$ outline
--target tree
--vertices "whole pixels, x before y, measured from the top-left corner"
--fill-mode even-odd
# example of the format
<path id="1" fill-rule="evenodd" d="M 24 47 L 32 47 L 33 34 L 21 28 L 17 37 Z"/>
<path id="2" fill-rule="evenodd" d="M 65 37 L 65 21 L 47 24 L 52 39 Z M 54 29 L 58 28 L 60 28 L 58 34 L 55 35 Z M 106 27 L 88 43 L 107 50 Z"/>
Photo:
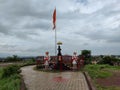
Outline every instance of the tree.
<path id="1" fill-rule="evenodd" d="M 10 56 L 6 58 L 6 61 L 10 62 L 19 61 L 20 61 L 20 58 L 16 55 L 12 55 L 14 56 Z"/>
<path id="2" fill-rule="evenodd" d="M 116 65 L 120 63 L 120 59 L 116 58 L 113 56 L 107 56 L 103 57 L 103 58 L 100 62 L 99 60 L 99 64 L 103 64 Z"/>
<path id="3" fill-rule="evenodd" d="M 91 62 L 91 50 L 82 50 L 81 53 L 82 56 L 84 56 L 85 62 L 85 64 L 90 64 Z"/>

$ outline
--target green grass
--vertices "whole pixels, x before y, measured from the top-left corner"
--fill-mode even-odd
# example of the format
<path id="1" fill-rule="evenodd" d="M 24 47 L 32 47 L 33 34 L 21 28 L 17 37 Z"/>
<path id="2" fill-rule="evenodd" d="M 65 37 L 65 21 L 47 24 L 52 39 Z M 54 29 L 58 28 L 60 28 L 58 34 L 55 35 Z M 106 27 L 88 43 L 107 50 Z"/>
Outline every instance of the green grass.
<path id="1" fill-rule="evenodd" d="M 95 84 L 97 88 L 97 90 L 120 90 L 120 87 L 111 87 L 113 86 L 108 87 L 104 87 L 97 84 L 96 81 L 97 78 L 105 78 L 109 77 L 113 75 L 112 71 L 116 70 L 120 70 L 120 66 L 116 66 L 104 65 L 86 65 L 84 69 L 84 71 L 87 71 L 90 76 L 93 80 L 93 81 Z"/>
<path id="2" fill-rule="evenodd" d="M 2 71 L 3 69 L 4 68 L 0 67 L 0 80 L 2 76 Z"/>
<path id="3" fill-rule="evenodd" d="M 20 87 L 21 79 L 20 75 L 16 73 L 11 75 L 8 77 L 3 78 L 2 76 L 4 68 L 0 68 L 0 90 L 20 90 Z"/>
<path id="4" fill-rule="evenodd" d="M 35 61 L 31 60 L 27 60 L 27 61 L 14 63 L 14 61 L 12 65 L 9 65 L 5 67 L 0 67 L 0 90 L 20 90 L 21 81 L 21 77 L 19 73 L 19 71 L 20 73 L 19 68 L 24 66 L 31 65 L 35 64 Z"/>
<path id="5" fill-rule="evenodd" d="M 36 62 L 32 60 L 27 60 L 23 62 L 22 63 L 20 66 L 21 67 L 25 66 L 34 65 L 36 64 Z"/>
<path id="6" fill-rule="evenodd" d="M 120 90 L 120 87 L 116 87 L 110 86 L 112 87 L 107 87 L 99 86 L 98 84 L 97 89 L 100 90 Z"/>
<path id="7" fill-rule="evenodd" d="M 105 69 L 109 71 L 120 70 L 120 66 L 109 66 L 105 68 Z"/>
<path id="8" fill-rule="evenodd" d="M 104 78 L 112 76 L 112 73 L 104 69 L 108 68 L 107 69 L 111 66 L 107 65 L 86 65 L 84 69 L 84 70 L 88 72 L 91 77 L 92 78 L 94 79 L 99 78 Z"/>

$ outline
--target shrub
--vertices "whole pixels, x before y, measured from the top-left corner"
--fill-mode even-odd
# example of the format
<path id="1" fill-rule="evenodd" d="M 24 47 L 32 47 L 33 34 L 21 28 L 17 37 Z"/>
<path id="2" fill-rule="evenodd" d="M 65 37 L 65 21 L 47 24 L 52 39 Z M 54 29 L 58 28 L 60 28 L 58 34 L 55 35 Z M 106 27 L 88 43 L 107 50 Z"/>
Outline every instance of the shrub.
<path id="1" fill-rule="evenodd" d="M 105 56 L 102 60 L 97 63 L 100 64 L 106 64 L 113 65 L 117 63 L 120 63 L 120 59 L 113 57 L 109 56 Z"/>
<path id="2" fill-rule="evenodd" d="M 13 65 L 6 67 L 3 69 L 2 78 L 11 76 L 11 75 L 15 74 L 20 73 L 20 67 L 16 65 Z"/>

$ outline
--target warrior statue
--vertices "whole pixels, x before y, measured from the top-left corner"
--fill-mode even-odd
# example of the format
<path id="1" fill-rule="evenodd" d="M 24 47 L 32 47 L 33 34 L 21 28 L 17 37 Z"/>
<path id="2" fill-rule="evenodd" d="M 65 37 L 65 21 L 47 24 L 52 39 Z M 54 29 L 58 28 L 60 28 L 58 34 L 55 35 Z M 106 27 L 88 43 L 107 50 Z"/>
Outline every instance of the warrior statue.
<path id="1" fill-rule="evenodd" d="M 44 60 L 45 70 L 48 70 L 49 64 L 50 59 L 49 52 L 44 53 L 47 55 L 44 57 Z"/>
<path id="2" fill-rule="evenodd" d="M 78 53 L 74 52 L 72 58 L 73 70 L 76 70 L 77 68 L 77 61 L 78 59 L 77 54 Z"/>

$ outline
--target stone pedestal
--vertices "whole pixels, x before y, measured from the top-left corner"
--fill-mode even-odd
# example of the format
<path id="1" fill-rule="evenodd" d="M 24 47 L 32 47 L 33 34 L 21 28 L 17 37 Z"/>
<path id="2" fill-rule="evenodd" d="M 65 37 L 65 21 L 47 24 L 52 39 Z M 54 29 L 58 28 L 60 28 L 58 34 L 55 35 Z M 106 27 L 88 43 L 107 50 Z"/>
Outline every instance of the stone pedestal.
<path id="1" fill-rule="evenodd" d="M 66 66 L 63 62 L 62 56 L 61 49 L 60 45 L 62 45 L 62 43 L 58 43 L 58 50 L 57 48 L 58 52 L 57 57 L 56 70 L 60 70 L 61 71 L 66 70 L 70 70 L 70 69 L 67 65 Z"/>
<path id="2" fill-rule="evenodd" d="M 61 49 L 60 45 L 58 45 L 58 49 L 57 60 L 57 70 L 58 68 L 61 72 L 63 69 L 63 62 L 62 58 Z"/>

